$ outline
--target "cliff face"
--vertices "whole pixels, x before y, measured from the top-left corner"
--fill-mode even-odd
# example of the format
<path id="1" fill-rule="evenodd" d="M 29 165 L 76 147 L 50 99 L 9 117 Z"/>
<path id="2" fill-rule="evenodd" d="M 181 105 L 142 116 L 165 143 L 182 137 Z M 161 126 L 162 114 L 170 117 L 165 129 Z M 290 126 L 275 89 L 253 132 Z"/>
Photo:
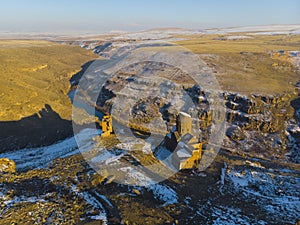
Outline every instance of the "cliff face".
<path id="1" fill-rule="evenodd" d="M 292 161 L 292 162 L 300 164 L 300 126 L 299 128 L 300 123 L 300 99 L 299 97 L 291 101 L 291 105 L 294 109 L 294 113 L 293 117 L 287 127 L 287 130 L 288 144 L 290 148 L 290 152 L 288 156 L 289 156 Z"/>
<path id="2" fill-rule="evenodd" d="M 227 128 L 222 147 L 231 151 L 255 157 L 259 157 L 299 162 L 298 151 L 300 138 L 299 131 L 299 101 L 292 85 L 297 75 L 292 64 L 288 63 L 284 69 L 273 68 L 272 63 L 275 60 L 265 53 L 257 54 L 229 53 L 225 55 L 200 55 L 209 67 L 212 60 L 215 64 L 214 73 L 218 79 L 224 75 L 230 82 L 222 86 L 225 90 L 242 90 L 237 92 L 227 91 L 219 93 L 224 101 L 226 108 L 226 118 Z M 85 88 L 86 92 L 85 96 L 92 94 L 99 94 L 97 99 L 96 108 L 104 113 L 111 113 L 112 108 L 131 117 L 133 122 L 146 125 L 155 119 L 161 117 L 169 129 L 175 124 L 175 120 L 178 110 L 169 99 L 183 92 L 191 98 L 179 98 L 177 103 L 187 110 L 189 104 L 185 102 L 192 100 L 199 118 L 199 125 L 203 141 L 208 140 L 211 126 L 214 120 L 208 97 L 209 93 L 193 83 L 188 75 L 177 69 L 168 65 L 150 62 L 135 64 L 121 70 L 111 78 L 108 74 L 100 74 L 95 77 L 91 76 L 86 76 Z M 154 93 L 163 93 L 164 95 L 145 98 L 140 95 L 150 89 Z M 94 79 L 101 79 L 107 80 L 99 93 L 93 93 L 99 91 Z M 160 83 L 165 80 L 164 85 L 157 87 L 157 80 L 152 79 L 153 74 L 160 79 Z M 264 88 L 260 91 L 259 83 L 264 83 Z M 253 88 L 259 94 L 250 94 Z M 170 85 L 168 81 L 174 81 L 174 86 Z M 250 72 L 246 69 L 251 65 L 252 70 Z M 249 88 L 244 81 L 250 81 Z M 235 71 L 230 78 L 231 70 Z M 165 129 L 165 124 L 159 128 Z M 237 81 L 239 76 L 242 82 Z M 237 88 L 232 88 L 233 84 Z M 235 67 L 230 69 L 231 65 Z"/>
<path id="3" fill-rule="evenodd" d="M 288 137 L 287 128 L 293 122 L 294 110 L 290 103 L 296 96 L 294 95 L 286 94 L 279 96 L 271 96 L 253 95 L 249 98 L 237 94 L 225 93 L 224 96 L 226 101 L 227 111 L 227 121 L 229 125 L 227 132 L 227 138 L 224 143 L 225 147 L 232 147 L 257 156 L 261 156 L 271 158 L 278 158 L 285 159 L 284 154 L 286 154 L 289 149 L 290 142 Z"/>
<path id="4" fill-rule="evenodd" d="M 298 126 L 300 106 L 299 101 L 296 94 L 284 94 L 279 96 L 263 95 L 256 94 L 249 97 L 236 93 L 224 92 L 222 94 L 226 108 L 226 119 L 227 129 L 223 144 L 223 147 L 231 151 L 256 157 L 261 157 L 270 159 L 291 160 L 298 163 L 297 157 L 292 157 L 297 154 L 298 143 L 300 139 L 300 129 Z M 173 125 L 176 117 L 176 110 L 166 98 L 149 98 L 138 102 L 129 111 L 134 119 L 139 123 L 143 123 L 146 121 L 140 121 L 138 117 L 147 118 L 148 123 L 153 118 L 161 116 L 169 126 Z M 199 124 L 203 139 L 207 139 L 209 135 L 209 128 L 211 127 L 213 118 L 209 103 L 204 91 L 198 86 L 194 86 L 185 90 L 191 98 L 196 106 L 199 117 Z M 99 99 L 109 99 L 109 101 L 99 101 L 99 105 L 103 106 L 107 109 L 114 104 L 114 99 L 118 94 L 119 88 L 114 88 L 118 82 L 115 80 L 112 86 L 109 81 L 100 94 Z M 138 95 L 137 89 L 131 88 L 127 93 L 126 99 L 132 98 L 136 99 Z M 118 109 L 124 109 L 125 105 L 118 105 Z M 169 95 L 175 94 L 170 90 Z"/>
<path id="5" fill-rule="evenodd" d="M 213 119 L 208 97 L 210 93 L 205 93 L 200 86 L 191 84 L 180 84 L 180 79 L 172 85 L 168 84 L 168 79 L 175 72 L 170 68 L 164 68 L 161 73 L 158 65 L 146 63 L 135 64 L 134 67 L 122 69 L 114 77 L 108 77 L 108 75 L 102 74 L 102 79 L 107 79 L 99 94 L 94 81 L 95 77 L 88 77 L 83 90 L 87 92 L 82 96 L 98 95 L 96 107 L 101 111 L 107 113 L 111 113 L 112 108 L 117 112 L 121 113 L 119 118 L 124 117 L 121 115 L 129 114 L 132 118 L 132 122 L 139 124 L 144 124 L 145 126 L 156 118 L 162 117 L 168 128 L 175 124 L 174 123 L 176 116 L 176 108 L 174 105 L 181 105 L 184 109 L 189 99 L 193 102 L 199 116 L 199 123 L 202 134 L 204 140 L 208 138 Z M 280 95 L 271 95 L 253 94 L 248 96 L 230 92 L 224 92 L 219 95 L 223 98 L 226 108 L 226 114 L 227 130 L 223 145 L 223 147 L 235 152 L 240 152 L 244 154 L 249 154 L 258 157 L 287 160 L 296 158 L 288 156 L 289 151 L 296 146 L 298 135 L 296 131 L 298 116 L 297 111 L 299 107 L 296 98 L 296 93 L 288 93 Z M 172 97 L 184 92 L 190 99 L 180 96 L 182 97 L 173 102 L 171 101 Z M 152 79 L 152 74 L 155 74 L 164 80 L 160 86 L 157 86 L 157 79 Z M 146 67 L 155 67 L 154 71 L 139 72 Z M 187 81 L 186 74 L 178 73 L 178 78 L 182 77 Z M 150 97 L 147 96 L 151 93 Z"/>
<path id="6" fill-rule="evenodd" d="M 300 129 L 298 128 L 300 102 L 295 93 L 279 95 L 276 96 L 255 94 L 248 96 L 242 95 L 238 93 L 226 92 L 221 94 L 226 106 L 226 120 L 227 128 L 226 135 L 223 142 L 223 147 L 231 151 L 258 157 L 265 157 L 269 159 L 277 159 L 297 161 L 297 157 L 290 157 L 290 154 L 295 155 L 295 150 L 298 146 L 299 134 Z M 189 94 L 198 105 L 199 113 L 200 128 L 205 137 L 207 134 L 206 130 L 212 125 L 213 117 L 204 91 L 199 86 L 195 86 L 187 90 Z M 292 150 L 293 154 L 288 152 Z"/>

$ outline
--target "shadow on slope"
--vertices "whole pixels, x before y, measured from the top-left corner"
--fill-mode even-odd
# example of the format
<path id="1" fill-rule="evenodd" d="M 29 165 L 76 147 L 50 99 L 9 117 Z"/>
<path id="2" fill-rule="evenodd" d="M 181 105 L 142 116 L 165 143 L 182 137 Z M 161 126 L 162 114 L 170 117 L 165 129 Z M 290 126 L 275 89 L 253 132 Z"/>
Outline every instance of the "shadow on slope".
<path id="1" fill-rule="evenodd" d="M 73 134 L 71 121 L 62 119 L 59 114 L 54 111 L 53 110 L 50 105 L 46 104 L 44 108 L 37 113 L 30 116 L 17 121 L 0 122 L 0 153 L 11 150 L 15 150 L 28 147 L 37 147 L 49 145 L 60 140 L 67 138 Z"/>
<path id="2" fill-rule="evenodd" d="M 88 62 L 81 66 L 82 69 L 77 73 L 72 76 L 70 80 L 70 82 L 72 86 L 73 87 L 77 85 L 84 74 L 92 64 L 93 62 L 94 64 L 95 60 L 92 60 Z"/>

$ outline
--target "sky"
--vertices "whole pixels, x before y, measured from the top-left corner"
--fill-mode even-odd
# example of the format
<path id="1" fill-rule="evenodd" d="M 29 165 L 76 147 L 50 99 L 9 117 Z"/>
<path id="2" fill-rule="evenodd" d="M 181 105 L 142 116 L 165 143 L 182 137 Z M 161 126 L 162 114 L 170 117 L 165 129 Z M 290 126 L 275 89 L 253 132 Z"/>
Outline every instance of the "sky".
<path id="1" fill-rule="evenodd" d="M 78 31 L 91 32 L 104 32 L 117 30 L 134 31 L 155 28 L 169 27 L 192 28 L 196 29 L 207 28 L 241 26 L 281 24 L 300 24 L 300 0 L 146 0 L 37 0 L 2 0 L 0 6 L 0 32 L 74 32 Z"/>

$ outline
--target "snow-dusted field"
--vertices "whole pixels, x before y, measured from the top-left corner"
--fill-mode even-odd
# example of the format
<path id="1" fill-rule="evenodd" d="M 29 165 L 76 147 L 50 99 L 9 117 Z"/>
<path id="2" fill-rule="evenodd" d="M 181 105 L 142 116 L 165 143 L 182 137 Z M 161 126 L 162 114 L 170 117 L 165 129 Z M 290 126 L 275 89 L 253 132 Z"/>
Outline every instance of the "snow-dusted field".
<path id="1" fill-rule="evenodd" d="M 77 143 L 74 137 L 71 137 L 59 142 L 52 145 L 38 148 L 27 148 L 0 154 L 0 158 L 8 158 L 15 161 L 17 166 L 17 170 L 22 170 L 39 168 L 43 168 L 57 158 L 61 157 L 67 157 L 76 154 L 80 153 Z M 89 150 L 93 147 L 95 143 L 91 140 L 94 136 L 98 135 L 96 131 L 92 129 L 86 129 L 77 134 L 80 139 L 81 145 L 82 143 L 81 151 Z"/>
<path id="2" fill-rule="evenodd" d="M 223 34 L 239 32 L 244 33 L 248 32 L 252 34 L 262 34 L 266 35 L 281 34 L 299 34 L 300 32 L 300 26 L 299 24 L 297 25 L 275 25 L 257 26 L 237 27 L 228 28 L 210 29 L 204 30 L 209 34 Z"/>
<path id="3" fill-rule="evenodd" d="M 241 170 L 237 168 L 233 168 L 227 169 L 224 175 L 225 184 L 229 185 L 227 188 L 231 187 L 233 191 L 240 193 L 247 199 L 259 199 L 260 204 L 259 205 L 266 213 L 272 215 L 276 214 L 282 218 L 284 218 L 286 222 L 291 221 L 300 215 L 300 192 L 299 188 L 300 184 L 300 178 L 294 175 L 293 171 L 281 171 L 281 174 L 273 170 L 275 169 L 267 169 L 256 163 L 251 163 L 247 162 L 253 168 Z M 266 224 L 265 222 L 260 224 Z"/>

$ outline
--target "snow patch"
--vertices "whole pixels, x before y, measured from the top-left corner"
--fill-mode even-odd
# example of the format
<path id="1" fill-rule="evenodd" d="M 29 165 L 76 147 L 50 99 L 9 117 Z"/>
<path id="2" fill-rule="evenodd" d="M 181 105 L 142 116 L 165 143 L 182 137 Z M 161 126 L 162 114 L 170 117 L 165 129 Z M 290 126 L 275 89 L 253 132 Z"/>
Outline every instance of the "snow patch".
<path id="1" fill-rule="evenodd" d="M 288 170 L 286 171 L 283 169 L 277 172 L 272 169 L 266 169 L 262 167 L 258 170 L 256 165 L 256 168 L 240 171 L 236 168 L 230 169 L 227 170 L 225 180 L 234 185 L 234 190 L 241 194 L 245 197 L 251 199 L 260 199 L 260 206 L 270 214 L 276 214 L 280 217 L 285 218 L 286 221 L 291 221 L 295 218 L 300 214 L 300 201 L 299 197 L 300 195 L 299 188 L 300 182 L 300 178 L 292 176 L 295 172 Z M 228 188 L 233 189 L 229 184 Z M 290 173 L 290 175 L 284 174 L 285 173 Z"/>
<path id="2" fill-rule="evenodd" d="M 158 199 L 158 200 L 162 201 L 164 206 L 171 204 L 174 204 L 178 202 L 178 197 L 175 191 L 171 188 L 166 185 L 160 184 L 156 184 L 148 177 L 142 173 L 131 167 L 124 167 L 120 169 L 120 170 L 126 173 L 127 178 L 132 182 L 133 180 L 137 187 L 138 186 L 145 186 L 147 190 L 153 192 L 154 198 Z"/>
<path id="3" fill-rule="evenodd" d="M 147 186 L 153 183 L 153 181 L 148 177 L 142 173 L 133 168 L 129 166 L 127 167 L 120 168 L 120 172 L 121 171 L 125 173 L 126 173 L 125 182 L 126 183 L 130 185 L 131 184 L 133 184 L 137 186 Z"/>
<path id="4" fill-rule="evenodd" d="M 96 144 L 92 140 L 93 137 L 97 135 L 97 131 L 93 129 L 85 129 L 76 134 L 76 139 L 78 139 L 82 145 L 79 151 L 77 143 L 74 137 L 68 138 L 52 145 L 38 148 L 27 148 L 0 154 L 0 158 L 8 158 L 16 162 L 17 170 L 32 169 L 39 168 L 44 168 L 50 163 L 57 158 L 61 158 L 68 157 L 73 155 L 78 154 L 82 151 L 87 151 L 91 149 Z"/>
<path id="5" fill-rule="evenodd" d="M 103 222 L 103 224 L 107 224 L 107 216 L 105 212 L 105 210 L 101 203 L 95 198 L 92 196 L 87 192 L 83 192 L 83 193 L 80 193 L 80 195 L 83 194 L 82 195 L 87 203 L 94 207 L 95 209 L 99 210 L 99 214 L 94 216 L 89 217 L 94 220 L 102 220 Z"/>
<path id="6" fill-rule="evenodd" d="M 164 206 L 172 204 L 178 203 L 178 197 L 175 191 L 171 188 L 165 185 L 158 184 L 154 184 L 147 187 L 148 189 L 152 191 L 155 198 L 160 200 L 164 202 Z"/>
<path id="7" fill-rule="evenodd" d="M 248 36 L 242 35 L 238 35 L 240 36 L 228 36 L 227 39 L 229 40 L 233 40 L 246 39 L 253 38 Z"/>
<path id="8" fill-rule="evenodd" d="M 106 196 L 102 195 L 97 192 L 95 192 L 96 195 L 103 200 L 111 207 L 113 207 L 112 203 L 108 200 Z"/>

